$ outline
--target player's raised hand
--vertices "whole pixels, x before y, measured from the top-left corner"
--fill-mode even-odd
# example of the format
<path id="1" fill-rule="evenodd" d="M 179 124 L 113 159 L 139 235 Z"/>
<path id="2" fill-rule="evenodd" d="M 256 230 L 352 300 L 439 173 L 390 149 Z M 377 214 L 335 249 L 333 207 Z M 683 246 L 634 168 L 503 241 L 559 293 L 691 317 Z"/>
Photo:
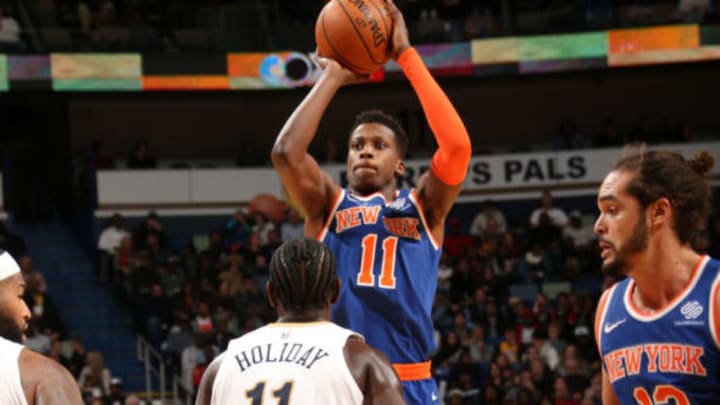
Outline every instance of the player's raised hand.
<path id="1" fill-rule="evenodd" d="M 323 72 L 323 76 L 327 76 L 339 80 L 340 84 L 343 85 L 367 82 L 369 79 L 369 75 L 359 75 L 346 68 L 333 59 L 320 56 L 316 53 L 311 57 L 315 63 Z"/>
<path id="2" fill-rule="evenodd" d="M 392 48 L 391 54 L 392 58 L 396 60 L 403 51 L 411 47 L 408 31 L 403 15 L 394 3 L 393 0 L 386 0 L 390 10 L 393 21 Z"/>

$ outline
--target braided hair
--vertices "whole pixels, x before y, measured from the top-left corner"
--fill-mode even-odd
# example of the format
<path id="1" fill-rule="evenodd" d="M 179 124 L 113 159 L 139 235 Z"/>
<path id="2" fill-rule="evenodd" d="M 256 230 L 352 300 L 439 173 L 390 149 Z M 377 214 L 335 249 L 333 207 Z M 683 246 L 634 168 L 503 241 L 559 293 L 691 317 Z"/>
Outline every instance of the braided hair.
<path id="1" fill-rule="evenodd" d="M 269 267 L 269 281 L 275 292 L 276 298 L 285 310 L 298 311 L 317 309 L 324 309 L 337 293 L 337 278 L 335 261 L 328 247 L 318 241 L 306 238 L 297 238 L 286 242 L 276 249 L 271 259 Z"/>

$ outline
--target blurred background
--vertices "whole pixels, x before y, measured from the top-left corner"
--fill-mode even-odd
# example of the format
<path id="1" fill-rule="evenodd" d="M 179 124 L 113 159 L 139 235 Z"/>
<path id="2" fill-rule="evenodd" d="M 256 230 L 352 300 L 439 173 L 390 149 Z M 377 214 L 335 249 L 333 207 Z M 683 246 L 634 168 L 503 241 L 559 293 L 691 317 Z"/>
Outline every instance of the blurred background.
<path id="1" fill-rule="evenodd" d="M 28 285 L 26 299 L 34 315 L 27 346 L 62 362 L 77 377 L 88 404 L 190 403 L 206 366 L 232 339 L 273 320 L 264 292 L 270 254 L 281 241 L 302 234 L 302 218 L 287 198 L 269 162 L 270 148 L 279 129 L 319 75 L 308 54 L 314 50 L 314 25 L 322 0 L 116 0 L 0 0 L 0 145 L 2 168 L 0 244 L 19 261 Z M 598 294 L 612 281 L 602 276 L 593 231 L 596 189 L 622 145 L 638 141 L 688 154 L 703 148 L 720 155 L 720 124 L 717 97 L 720 92 L 720 2 L 715 0 L 396 0 L 408 22 L 411 40 L 456 106 L 472 137 L 474 154 L 464 190 L 449 217 L 433 315 L 438 349 L 433 358 L 433 371 L 446 404 L 516 404 L 600 405 L 600 368 L 591 328 Z M 310 152 L 339 183 L 343 184 L 346 141 L 354 116 L 363 109 L 380 108 L 398 117 L 411 139 L 407 174 L 398 183 L 409 188 L 426 169 L 436 145 L 414 93 L 394 63 L 390 63 L 367 84 L 341 89 L 324 118 Z M 699 250 L 720 257 L 720 165 L 716 165 L 711 178 L 715 197 L 712 218 L 694 243 Z"/>

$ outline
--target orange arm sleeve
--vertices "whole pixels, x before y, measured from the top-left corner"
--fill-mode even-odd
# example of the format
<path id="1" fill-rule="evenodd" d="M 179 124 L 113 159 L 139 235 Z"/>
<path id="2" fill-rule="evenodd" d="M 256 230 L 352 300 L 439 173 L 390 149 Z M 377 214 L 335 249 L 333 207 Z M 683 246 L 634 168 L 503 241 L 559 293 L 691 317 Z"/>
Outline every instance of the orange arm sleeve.
<path id="1" fill-rule="evenodd" d="M 434 79 L 414 48 L 408 48 L 398 57 L 398 62 L 414 89 L 419 99 L 430 127 L 436 138 L 439 148 L 435 153 L 432 159 L 431 171 L 444 183 L 450 185 L 457 185 L 463 182 L 466 176 L 472 151 L 469 135 L 460 117 L 447 96 Z"/>

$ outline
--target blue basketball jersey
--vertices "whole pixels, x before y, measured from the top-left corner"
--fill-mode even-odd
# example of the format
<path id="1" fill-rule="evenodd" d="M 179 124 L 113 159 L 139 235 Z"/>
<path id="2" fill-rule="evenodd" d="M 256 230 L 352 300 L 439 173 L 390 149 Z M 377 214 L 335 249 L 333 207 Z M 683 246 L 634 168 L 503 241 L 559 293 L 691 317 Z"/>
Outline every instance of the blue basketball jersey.
<path id="1" fill-rule="evenodd" d="M 610 289 L 604 308 L 600 307 L 596 330 L 604 369 L 620 402 L 624 405 L 652 405 L 656 404 L 695 405 L 720 404 L 720 351 L 717 296 L 720 285 L 720 262 L 704 256 L 696 266 L 684 291 L 665 308 L 653 314 L 645 314 L 635 307 L 631 297 L 636 283 L 629 277 Z"/>
<path id="2" fill-rule="evenodd" d="M 441 251 L 430 234 L 416 196 L 410 189 L 397 192 L 394 201 L 387 201 L 380 192 L 367 196 L 358 196 L 347 190 L 343 190 L 338 196 L 319 239 L 327 245 L 335 256 L 338 275 L 343 283 L 338 303 L 332 308 L 332 320 L 342 326 L 362 334 L 368 343 L 380 350 L 394 363 L 414 363 L 427 361 L 434 349 L 431 309 L 437 285 L 437 272 Z"/>

